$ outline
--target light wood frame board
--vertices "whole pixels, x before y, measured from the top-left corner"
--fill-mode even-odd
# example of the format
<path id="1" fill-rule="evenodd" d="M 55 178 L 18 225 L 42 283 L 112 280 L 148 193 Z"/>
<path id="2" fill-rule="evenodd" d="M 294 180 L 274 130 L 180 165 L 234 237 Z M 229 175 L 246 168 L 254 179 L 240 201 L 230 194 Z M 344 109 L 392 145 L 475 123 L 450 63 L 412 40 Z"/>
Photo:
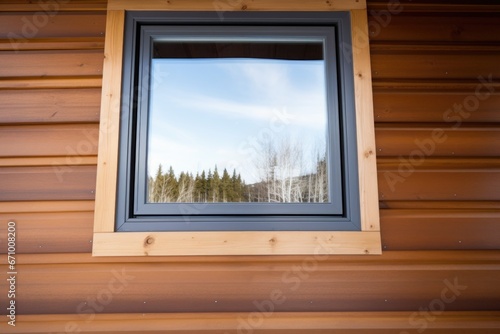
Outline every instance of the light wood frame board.
<path id="1" fill-rule="evenodd" d="M 305 254 L 321 256 L 325 254 L 381 254 L 381 244 L 373 111 L 372 85 L 366 0 L 341 0 L 328 2 L 317 0 L 300 0 L 280 1 L 256 0 L 249 2 L 242 0 L 196 0 L 174 1 L 150 0 L 109 0 L 108 5 L 102 90 L 99 149 L 98 154 L 93 246 L 93 256 L 238 255 L 296 255 Z M 179 232 L 115 232 L 115 213 L 118 160 L 123 41 L 125 12 L 134 10 L 207 11 L 349 11 L 351 15 L 352 44 L 344 51 L 351 52 L 353 57 L 356 114 L 358 169 L 361 218 L 361 231 L 269 231 Z"/>

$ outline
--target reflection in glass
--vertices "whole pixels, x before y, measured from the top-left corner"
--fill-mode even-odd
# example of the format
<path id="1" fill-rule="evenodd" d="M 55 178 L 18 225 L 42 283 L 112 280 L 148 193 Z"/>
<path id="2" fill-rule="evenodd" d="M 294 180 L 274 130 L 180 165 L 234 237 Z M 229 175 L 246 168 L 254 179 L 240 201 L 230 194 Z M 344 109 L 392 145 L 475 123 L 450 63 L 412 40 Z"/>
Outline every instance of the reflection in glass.
<path id="1" fill-rule="evenodd" d="M 329 202 L 327 154 L 327 116 L 324 61 L 321 42 L 170 42 L 154 42 L 154 55 L 151 61 L 151 73 L 148 136 L 148 203 L 185 202 L 269 202 L 274 203 Z"/>

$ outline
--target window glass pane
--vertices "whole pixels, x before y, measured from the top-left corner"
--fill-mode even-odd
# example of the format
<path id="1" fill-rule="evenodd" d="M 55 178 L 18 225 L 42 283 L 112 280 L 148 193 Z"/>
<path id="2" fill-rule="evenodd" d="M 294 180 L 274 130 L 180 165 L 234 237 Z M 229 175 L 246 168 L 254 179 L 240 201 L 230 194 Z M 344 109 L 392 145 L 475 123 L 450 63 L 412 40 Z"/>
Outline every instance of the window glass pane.
<path id="1" fill-rule="evenodd" d="M 153 58 L 151 62 L 151 73 L 148 128 L 148 203 L 188 202 L 236 202 L 293 203 L 328 202 L 331 196 L 328 192 L 328 136 L 325 67 L 322 42 L 214 42 L 198 41 L 186 42 L 158 41 L 153 44 Z"/>

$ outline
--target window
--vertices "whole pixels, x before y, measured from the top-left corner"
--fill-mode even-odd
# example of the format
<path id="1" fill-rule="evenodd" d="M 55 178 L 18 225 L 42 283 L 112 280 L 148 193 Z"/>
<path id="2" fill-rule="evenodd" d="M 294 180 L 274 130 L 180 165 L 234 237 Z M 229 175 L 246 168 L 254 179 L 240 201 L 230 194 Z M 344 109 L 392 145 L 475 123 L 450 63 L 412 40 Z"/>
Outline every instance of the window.
<path id="1" fill-rule="evenodd" d="M 94 242 L 94 255 L 286 254 L 329 253 L 380 253 L 379 216 L 367 217 L 366 184 L 377 184 L 373 179 L 367 183 L 359 174 L 374 168 L 373 138 L 359 133 L 360 99 L 353 93 L 362 86 L 354 75 L 357 53 L 368 48 L 347 47 L 353 40 L 351 22 L 355 11 L 329 12 L 230 12 L 221 17 L 217 12 L 124 11 L 110 10 L 108 16 L 105 71 L 104 76 Z M 369 199 L 368 209 L 377 201 L 376 197 Z M 371 105 L 371 90 L 366 96 L 370 101 L 362 103 Z M 111 1 L 108 7 L 116 7 L 118 2 Z M 358 162 L 362 149 L 364 158 Z M 364 80 L 371 80 L 368 72 Z"/>
<path id="2" fill-rule="evenodd" d="M 350 40 L 349 17 L 348 13 L 227 13 L 222 22 L 215 12 L 174 13 L 130 12 L 126 18 L 124 78 L 122 118 L 116 231 L 169 230 L 360 230 L 357 173 L 352 63 L 338 48 L 343 40 Z"/>

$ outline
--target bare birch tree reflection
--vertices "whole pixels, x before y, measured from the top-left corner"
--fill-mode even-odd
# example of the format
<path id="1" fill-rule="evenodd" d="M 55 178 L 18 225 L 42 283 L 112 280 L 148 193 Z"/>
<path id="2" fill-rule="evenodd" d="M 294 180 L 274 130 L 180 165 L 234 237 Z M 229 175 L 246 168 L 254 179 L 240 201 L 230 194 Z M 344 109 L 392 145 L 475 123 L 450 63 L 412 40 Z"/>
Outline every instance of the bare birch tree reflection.
<path id="1" fill-rule="evenodd" d="M 305 149 L 301 142 L 287 138 L 275 139 L 270 139 L 262 143 L 255 166 L 259 172 L 260 181 L 247 185 L 238 171 L 234 169 L 231 176 L 225 168 L 221 176 L 217 166 L 207 171 L 198 172 L 194 177 L 192 172 L 182 171 L 177 178 L 172 165 L 165 173 L 160 164 L 155 175 L 148 178 L 148 202 L 153 203 L 186 202 L 208 202 L 215 203 L 233 202 L 308 203 L 321 203 L 329 201 L 326 149 L 318 149 L 314 152 Z"/>

